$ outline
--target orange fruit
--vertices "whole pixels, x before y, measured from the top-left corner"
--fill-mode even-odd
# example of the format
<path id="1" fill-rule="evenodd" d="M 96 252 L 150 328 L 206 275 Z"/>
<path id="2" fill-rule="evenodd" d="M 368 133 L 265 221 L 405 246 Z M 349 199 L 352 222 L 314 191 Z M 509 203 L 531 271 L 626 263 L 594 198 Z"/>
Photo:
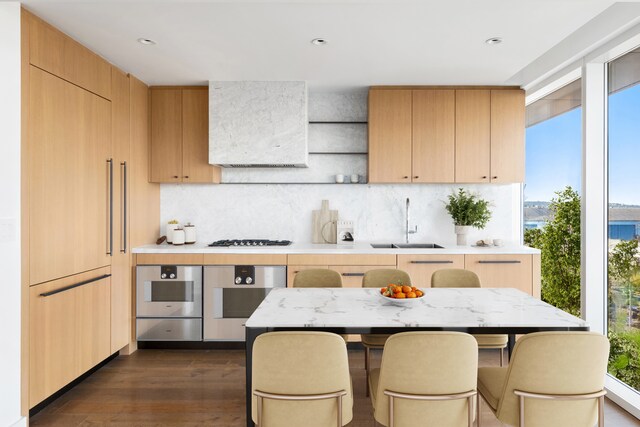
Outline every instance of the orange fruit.
<path id="1" fill-rule="evenodd" d="M 421 297 L 425 294 L 422 291 L 418 290 L 417 289 L 415 293 L 416 297 Z"/>
<path id="2" fill-rule="evenodd" d="M 416 298 L 417 296 L 418 295 L 414 292 L 412 291 L 406 294 L 407 298 Z"/>
<path id="3" fill-rule="evenodd" d="M 401 292 L 399 292 L 395 294 L 395 298 L 399 299 L 403 299 L 407 297 L 406 296 L 404 293 Z"/>
<path id="4" fill-rule="evenodd" d="M 411 289 L 413 292 L 417 291 L 417 288 L 415 287 L 411 287 Z"/>
<path id="5" fill-rule="evenodd" d="M 406 294 L 412 291 L 411 287 L 409 286 L 402 286 L 402 292 Z"/>
<path id="6" fill-rule="evenodd" d="M 384 293 L 382 292 L 386 291 L 387 288 L 385 287 L 381 287 L 383 288 L 380 288 L 381 293 Z"/>
<path id="7" fill-rule="evenodd" d="M 398 286 L 397 286 L 393 288 L 393 292 L 396 293 L 400 293 L 402 292 L 402 288 Z"/>

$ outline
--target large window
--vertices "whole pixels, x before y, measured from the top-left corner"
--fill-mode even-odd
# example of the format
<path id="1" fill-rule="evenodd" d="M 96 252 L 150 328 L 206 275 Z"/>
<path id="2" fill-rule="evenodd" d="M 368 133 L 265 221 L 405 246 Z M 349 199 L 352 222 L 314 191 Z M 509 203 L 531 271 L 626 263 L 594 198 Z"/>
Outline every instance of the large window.
<path id="1" fill-rule="evenodd" d="M 614 376 L 636 390 L 640 390 L 640 268 L 638 245 L 640 234 L 640 175 L 638 175 L 638 162 L 640 158 L 640 84 L 640 50 L 636 50 L 621 57 L 609 64 L 608 127 L 608 161 L 609 181 L 608 196 L 609 200 L 608 219 L 608 328 L 611 345 L 611 354 L 609 372 Z"/>
<path id="2" fill-rule="evenodd" d="M 542 299 L 551 304 L 576 315 L 580 314 L 580 244 L 580 203 L 582 156 L 582 121 L 581 78 L 527 105 L 526 153 L 526 173 L 524 191 L 524 241 L 528 245 L 542 250 Z"/>

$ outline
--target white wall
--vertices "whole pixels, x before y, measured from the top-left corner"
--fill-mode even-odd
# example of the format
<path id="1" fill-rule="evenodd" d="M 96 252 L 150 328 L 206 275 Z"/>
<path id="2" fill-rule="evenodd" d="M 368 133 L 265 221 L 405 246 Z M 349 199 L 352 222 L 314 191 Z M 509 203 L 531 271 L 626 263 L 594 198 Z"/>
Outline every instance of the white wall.
<path id="1" fill-rule="evenodd" d="M 0 311 L 0 323 L 3 327 L 2 340 L 2 350 L 0 354 L 0 426 L 26 425 L 26 420 L 20 416 L 20 308 L 21 304 L 20 281 L 20 120 L 20 4 L 16 2 L 0 3 L 0 59 L 0 139 L 2 158 L 0 169 L 0 247 L 0 270 L 2 274 L 0 289 L 0 297 L 3 307 Z"/>
<path id="2" fill-rule="evenodd" d="M 161 220 L 163 224 L 175 218 L 182 223 L 191 222 L 198 227 L 198 239 L 201 243 L 230 238 L 255 238 L 288 239 L 298 242 L 311 242 L 312 211 L 320 208 L 322 198 L 330 200 L 330 208 L 339 210 L 340 219 L 355 221 L 355 239 L 362 241 L 403 241 L 405 230 L 405 201 L 408 196 L 411 200 L 411 226 L 418 225 L 418 233 L 410 237 L 413 242 L 434 242 L 447 245 L 455 245 L 454 226 L 444 207 L 448 195 L 459 187 L 464 187 L 492 202 L 493 217 L 485 230 L 475 230 L 469 235 L 470 242 L 485 238 L 500 238 L 510 243 L 520 244 L 521 214 L 521 185 L 451 185 L 407 184 L 391 185 L 313 184 L 225 184 L 219 185 L 167 184 L 161 186 Z M 309 93 L 308 116 L 310 121 L 362 122 L 367 120 L 367 91 L 338 93 Z M 344 139 L 352 138 L 356 144 L 366 146 L 366 133 L 353 133 L 351 127 L 342 125 L 336 126 L 318 125 L 314 134 L 314 144 L 330 146 L 334 144 L 349 145 Z M 224 172 L 233 172 L 237 182 L 255 181 L 257 175 L 260 182 L 297 182 L 305 180 L 278 180 L 286 170 L 270 169 L 260 175 L 253 169 L 225 169 Z M 354 172 L 348 163 L 340 171 L 347 174 Z"/>

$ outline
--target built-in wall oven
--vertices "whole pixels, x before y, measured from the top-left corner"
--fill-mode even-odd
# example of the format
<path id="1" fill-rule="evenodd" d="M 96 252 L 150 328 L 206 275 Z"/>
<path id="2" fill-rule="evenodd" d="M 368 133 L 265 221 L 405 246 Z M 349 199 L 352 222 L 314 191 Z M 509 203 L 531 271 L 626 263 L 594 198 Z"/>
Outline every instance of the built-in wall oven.
<path id="1" fill-rule="evenodd" d="M 245 341 L 244 324 L 254 311 L 273 288 L 286 287 L 286 266 L 254 266 L 238 265 L 236 266 L 204 266 L 204 272 L 203 317 L 205 341 Z"/>
<path id="2" fill-rule="evenodd" d="M 203 287 L 202 274 L 202 266 L 156 265 L 158 266 L 138 266 L 136 272 L 137 292 L 136 305 L 136 335 L 138 341 L 202 341 L 202 291 Z"/>

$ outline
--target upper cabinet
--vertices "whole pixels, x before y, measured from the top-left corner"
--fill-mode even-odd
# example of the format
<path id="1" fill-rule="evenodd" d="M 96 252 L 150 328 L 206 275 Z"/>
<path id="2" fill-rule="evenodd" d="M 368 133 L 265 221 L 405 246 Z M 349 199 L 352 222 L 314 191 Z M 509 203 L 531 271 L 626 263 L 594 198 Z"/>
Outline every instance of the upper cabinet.
<path id="1" fill-rule="evenodd" d="M 45 22 L 34 16 L 30 15 L 29 36 L 29 60 L 31 64 L 43 70 L 47 71 L 100 96 L 107 99 L 111 99 L 111 65 L 99 56 Z"/>
<path id="2" fill-rule="evenodd" d="M 518 89 L 498 88 L 479 89 L 475 88 L 425 88 L 410 89 L 374 88 L 369 91 L 369 182 L 374 183 L 503 183 L 522 182 L 524 178 L 524 92 Z"/>
<path id="3" fill-rule="evenodd" d="M 186 183 L 220 183 L 220 169 L 208 163 L 209 148 L 208 131 L 208 89 L 204 87 L 182 88 L 151 88 L 150 95 L 151 120 L 150 181 L 161 183 L 181 182 Z"/>
<path id="4" fill-rule="evenodd" d="M 411 115 L 412 107 L 412 90 L 382 90 L 369 92 L 369 181 L 379 183 L 398 183 L 411 182 L 412 121 Z"/>

